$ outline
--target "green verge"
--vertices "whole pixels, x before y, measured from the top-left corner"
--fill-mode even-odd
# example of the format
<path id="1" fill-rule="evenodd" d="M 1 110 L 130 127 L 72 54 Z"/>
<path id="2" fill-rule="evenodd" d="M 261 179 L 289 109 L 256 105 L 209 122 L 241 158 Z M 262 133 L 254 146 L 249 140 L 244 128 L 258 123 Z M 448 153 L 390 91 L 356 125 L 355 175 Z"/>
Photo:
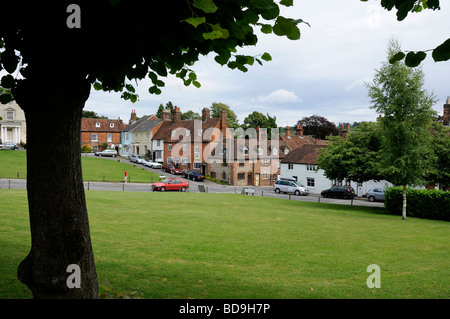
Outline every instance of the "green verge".
<path id="1" fill-rule="evenodd" d="M 449 222 L 410 218 L 406 221 L 387 213 L 384 209 L 305 202 L 229 194 L 181 193 L 145 193 L 88 191 L 86 195 L 100 291 L 108 296 L 125 294 L 147 298 L 289 298 L 448 298 L 450 294 L 450 226 Z M 30 242 L 26 194 L 25 190 L 0 190 L 0 298 L 30 298 L 29 291 L 16 278 L 17 265 L 28 253 Z M 379 265 L 381 273 L 381 288 L 368 289 L 366 282 L 369 275 L 366 268 L 371 264 Z"/>

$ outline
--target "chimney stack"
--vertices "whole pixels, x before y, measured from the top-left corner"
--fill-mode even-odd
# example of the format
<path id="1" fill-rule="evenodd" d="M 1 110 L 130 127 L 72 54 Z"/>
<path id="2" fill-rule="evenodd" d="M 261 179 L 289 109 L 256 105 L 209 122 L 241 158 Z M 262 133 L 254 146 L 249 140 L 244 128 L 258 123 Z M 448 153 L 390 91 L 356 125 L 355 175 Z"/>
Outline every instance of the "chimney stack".
<path id="1" fill-rule="evenodd" d="M 286 136 L 290 136 L 291 135 L 290 128 L 289 126 L 286 126 L 285 133 Z"/>
<path id="2" fill-rule="evenodd" d="M 303 129 L 302 125 L 297 125 L 296 134 L 297 135 L 303 137 Z"/>
<path id="3" fill-rule="evenodd" d="M 450 123 L 450 97 L 447 97 L 446 104 L 444 104 L 443 109 L 443 125 L 448 126 Z"/>
<path id="4" fill-rule="evenodd" d="M 131 123 L 132 125 L 135 121 L 136 123 L 137 114 L 136 116 L 136 111 L 133 109 L 131 113 Z"/>
<path id="5" fill-rule="evenodd" d="M 202 109 L 202 120 L 203 122 L 207 121 L 210 117 L 210 109 L 205 107 L 205 108 Z"/>
<path id="6" fill-rule="evenodd" d="M 181 112 L 179 107 L 176 106 L 174 107 L 173 122 L 176 122 L 181 121 Z"/>
<path id="7" fill-rule="evenodd" d="M 164 121 L 171 120 L 171 114 L 170 110 L 168 110 L 164 109 L 162 113 L 162 120 Z"/>

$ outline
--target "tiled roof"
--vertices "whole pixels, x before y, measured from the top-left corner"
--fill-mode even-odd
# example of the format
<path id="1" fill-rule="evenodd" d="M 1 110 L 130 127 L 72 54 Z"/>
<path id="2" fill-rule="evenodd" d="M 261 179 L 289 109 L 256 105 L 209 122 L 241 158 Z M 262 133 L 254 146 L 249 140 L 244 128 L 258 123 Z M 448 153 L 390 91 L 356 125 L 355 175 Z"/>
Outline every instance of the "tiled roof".
<path id="1" fill-rule="evenodd" d="M 142 122 L 136 127 L 132 130 L 135 132 L 147 132 L 153 129 L 159 125 L 162 121 L 161 119 L 150 119 L 150 116 L 149 119 L 146 120 Z"/>
<path id="2" fill-rule="evenodd" d="M 326 145 L 306 144 L 292 151 L 287 155 L 286 155 L 282 161 L 282 163 L 301 164 L 306 164 L 315 165 L 317 158 L 320 153 L 322 149 L 326 148 Z"/>
<path id="3" fill-rule="evenodd" d="M 128 126 L 121 121 L 123 120 L 115 119 L 108 119 L 86 118 L 82 118 L 81 129 L 82 132 L 115 132 L 119 133 L 125 130 Z M 99 125 L 95 124 L 99 123 Z M 110 125 L 113 124 L 113 126 Z"/>
<path id="4" fill-rule="evenodd" d="M 198 123 L 201 123 L 203 138 L 203 140 L 209 140 L 209 136 L 204 136 L 204 134 L 207 129 L 217 127 L 220 122 L 219 118 L 210 118 L 205 121 L 197 120 L 182 120 L 175 122 L 168 120 L 164 121 L 158 131 L 153 138 L 155 140 L 164 140 L 164 142 L 178 142 L 182 140 L 177 137 L 172 139 L 172 131 L 179 129 L 185 129 L 190 131 L 190 137 L 193 138 L 197 136 L 197 132 L 193 132 L 196 128 L 193 121 L 198 121 Z"/>
<path id="5" fill-rule="evenodd" d="M 307 135 L 306 136 L 292 135 L 288 136 L 284 135 L 280 135 L 283 140 L 287 145 L 291 151 L 296 149 L 304 145 L 309 144 L 311 145 L 314 144 L 314 140 L 311 136 Z"/>

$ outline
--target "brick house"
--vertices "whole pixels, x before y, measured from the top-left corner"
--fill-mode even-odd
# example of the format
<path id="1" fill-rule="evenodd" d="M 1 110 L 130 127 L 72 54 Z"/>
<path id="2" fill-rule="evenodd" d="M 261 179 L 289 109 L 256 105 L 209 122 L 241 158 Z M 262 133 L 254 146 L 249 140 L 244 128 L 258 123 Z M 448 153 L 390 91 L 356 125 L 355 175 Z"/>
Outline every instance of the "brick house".
<path id="1" fill-rule="evenodd" d="M 162 123 L 152 140 L 153 160 L 163 163 L 171 163 L 183 169 L 194 170 L 200 170 L 203 174 L 207 173 L 207 155 L 218 142 L 228 128 L 227 123 L 227 114 L 224 110 L 219 118 L 211 118 L 209 109 L 205 107 L 202 111 L 202 120 L 181 120 L 181 112 L 179 107 L 174 107 L 173 120 L 169 111 L 162 112 Z"/>
<path id="2" fill-rule="evenodd" d="M 108 148 L 113 148 L 118 150 L 121 143 L 121 132 L 125 130 L 128 125 L 124 124 L 121 119 L 109 119 L 87 118 L 82 118 L 81 129 L 81 146 L 87 145 L 91 146 L 94 152 L 101 150 L 101 145 L 105 143 L 108 145 Z"/>

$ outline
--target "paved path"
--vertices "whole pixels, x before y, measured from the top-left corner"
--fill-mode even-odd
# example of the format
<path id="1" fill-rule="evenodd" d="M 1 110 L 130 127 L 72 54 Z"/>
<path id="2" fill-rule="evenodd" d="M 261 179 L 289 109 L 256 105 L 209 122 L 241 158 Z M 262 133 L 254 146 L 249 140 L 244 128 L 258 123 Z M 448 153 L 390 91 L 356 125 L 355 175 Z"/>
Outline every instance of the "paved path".
<path id="1" fill-rule="evenodd" d="M 287 199 L 288 200 L 294 200 L 315 202 L 374 207 L 384 207 L 384 202 L 369 202 L 367 199 L 358 197 L 352 200 L 324 198 L 319 195 L 311 194 L 307 196 L 299 196 L 284 194 L 276 194 L 273 190 L 272 186 L 262 186 L 260 187 L 252 187 L 255 193 L 241 196 L 260 196 Z M 130 183 L 92 182 L 84 182 L 85 190 L 96 191 L 121 191 L 144 192 L 152 192 L 151 183 Z M 200 185 L 204 186 L 205 192 L 210 193 L 222 193 L 241 194 L 244 186 L 229 186 L 217 184 L 207 180 L 203 182 L 197 182 L 188 180 L 178 175 L 173 176 L 189 182 L 189 187 L 188 192 L 192 193 L 196 193 L 200 192 L 199 187 Z M 0 189 L 26 189 L 26 180 L 20 179 L 0 179 Z M 143 166 L 141 166 L 145 169 L 153 172 L 157 174 L 172 177 L 171 173 L 163 172 L 159 169 L 153 169 Z M 132 163 L 120 157 L 120 161 L 132 165 L 140 166 L 140 164 Z M 116 158 L 103 158 L 106 160 L 119 160 Z"/>

